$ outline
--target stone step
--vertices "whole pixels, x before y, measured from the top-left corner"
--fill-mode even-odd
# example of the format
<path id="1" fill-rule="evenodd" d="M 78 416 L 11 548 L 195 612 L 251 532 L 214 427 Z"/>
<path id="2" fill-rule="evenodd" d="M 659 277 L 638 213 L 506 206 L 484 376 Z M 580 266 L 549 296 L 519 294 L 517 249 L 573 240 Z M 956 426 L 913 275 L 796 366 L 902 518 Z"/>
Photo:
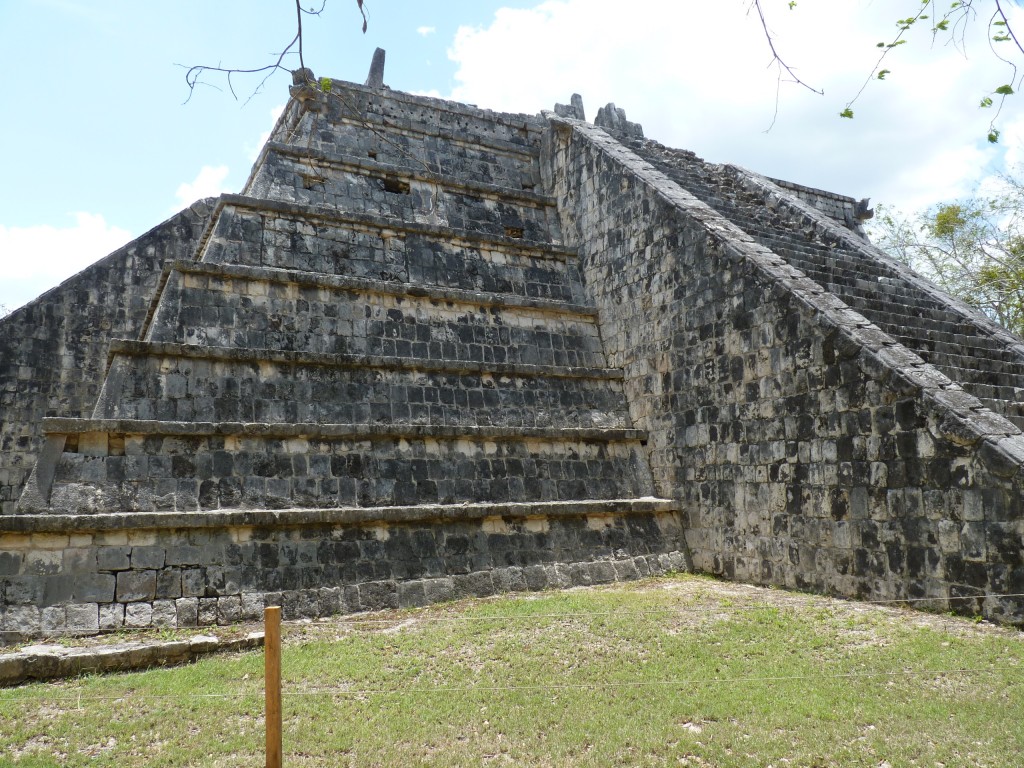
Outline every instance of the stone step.
<path id="1" fill-rule="evenodd" d="M 166 266 L 168 273 L 210 278 L 214 286 L 218 280 L 293 285 L 303 289 L 379 294 L 398 298 L 423 299 L 446 304 L 514 310 L 519 309 L 592 319 L 597 317 L 597 309 L 591 304 L 584 304 L 552 298 L 497 291 L 483 291 L 394 280 L 383 280 L 371 277 L 357 277 L 283 268 L 187 261 L 177 260 Z"/>
<path id="2" fill-rule="evenodd" d="M 379 164 L 370 160 L 341 162 L 337 156 L 319 161 L 298 157 L 299 153 L 269 153 L 251 186 L 258 197 L 305 205 L 323 206 L 356 213 L 372 214 L 413 221 L 421 221 L 491 234 L 517 233 L 517 237 L 543 242 L 549 239 L 559 225 L 552 199 L 521 189 L 511 189 L 492 184 L 455 182 L 444 176 Z"/>
<path id="3" fill-rule="evenodd" d="M 879 311 L 896 311 L 910 317 L 917 317 L 974 328 L 974 324 L 970 319 L 950 312 L 950 306 L 925 295 L 916 287 L 895 283 L 896 278 L 883 273 L 872 276 L 857 272 L 855 277 L 845 277 L 836 269 L 807 257 L 796 258 L 781 249 L 774 251 L 820 284 L 833 287 L 839 292 Z M 899 303 L 894 303 L 894 299 L 898 299 Z"/>
<path id="4" fill-rule="evenodd" d="M 943 371 L 950 371 L 956 373 L 958 383 L 973 382 L 1003 387 L 1018 388 L 1024 381 L 1024 365 L 985 358 L 977 358 L 964 355 L 933 353 L 926 350 L 915 351 L 920 357 Z"/>
<path id="5" fill-rule="evenodd" d="M 474 295 L 458 301 L 456 294 L 416 295 L 359 281 L 293 282 L 288 273 L 277 270 L 252 269 L 216 274 L 205 266 L 189 271 L 171 271 L 144 339 L 148 341 L 327 354 L 345 353 L 375 356 L 597 368 L 605 367 L 604 355 L 592 310 L 547 301 L 513 299 L 505 304 L 499 295 Z"/>
<path id="6" fill-rule="evenodd" d="M 978 397 L 986 407 L 1005 418 L 1019 428 L 1024 430 L 1024 403 L 996 398 L 982 397 Z"/>
<path id="7" fill-rule="evenodd" d="M 925 326 L 919 329 L 905 324 L 900 329 L 904 333 L 893 333 L 893 337 L 909 346 L 913 343 L 915 351 L 923 355 L 928 354 L 938 357 L 962 358 L 966 359 L 999 361 L 1011 366 L 1017 365 L 1024 372 L 1024 361 L 1011 350 L 999 345 L 997 340 L 986 337 L 966 337 L 961 335 L 936 331 Z M 919 334 L 910 335 L 905 332 L 911 330 L 920 331 Z"/>
<path id="8" fill-rule="evenodd" d="M 159 420 L 93 419 L 47 417 L 42 420 L 43 431 L 48 434 L 116 433 L 138 435 L 158 435 L 164 437 L 225 436 L 287 439 L 293 437 L 332 439 L 345 438 L 387 439 L 401 437 L 430 437 L 455 440 L 461 439 L 525 441 L 619 442 L 646 441 L 647 435 L 643 429 L 594 427 L 577 429 L 545 427 L 528 428 L 493 426 L 466 426 L 363 424 L 206 422 L 172 422 Z"/>
<path id="9" fill-rule="evenodd" d="M 978 384 L 995 387 L 1016 389 L 1020 379 L 1017 375 L 994 370 L 988 367 L 980 368 L 976 366 L 968 367 L 962 367 L 944 363 L 931 363 L 952 380 L 965 388 L 971 387 L 973 393 L 973 385 Z"/>
<path id="10" fill-rule="evenodd" d="M 528 157 L 538 157 L 541 137 L 547 123 L 539 117 L 494 112 L 440 99 L 389 92 L 387 99 L 381 99 L 379 92 L 353 83 L 339 82 L 330 95 L 307 90 L 301 94 L 292 93 L 300 100 L 305 99 L 304 105 L 308 112 L 310 106 L 318 111 L 304 118 L 312 129 L 313 144 L 317 146 L 336 144 L 347 146 L 351 144 L 343 129 L 350 125 L 362 135 L 368 134 L 379 137 L 383 142 L 398 142 L 395 137 L 405 137 L 411 145 L 431 146 L 431 140 L 470 147 L 484 147 L 492 151 Z M 296 136 L 296 143 L 303 143 L 306 137 L 300 134 Z"/>
<path id="11" fill-rule="evenodd" d="M 497 163 L 494 157 L 485 153 L 471 160 L 440 155 L 436 162 L 425 162 L 413 157 L 402 155 L 380 157 L 378 153 L 353 154 L 359 150 L 346 146 L 343 151 L 319 150 L 291 143 L 267 142 L 262 158 L 268 169 L 255 168 L 253 172 L 254 183 L 247 187 L 258 196 L 264 196 L 262 183 L 286 178 L 285 170 L 293 172 L 292 186 L 305 189 L 327 183 L 330 175 L 344 173 L 360 174 L 387 181 L 421 182 L 479 197 L 503 199 L 525 206 L 554 208 L 556 203 L 553 197 L 541 193 L 539 182 L 534 178 L 538 172 L 538 164 L 533 157 L 527 161 L 517 160 L 511 168 L 508 163 Z"/>
<path id="12" fill-rule="evenodd" d="M 974 396 L 984 400 L 990 399 L 1005 402 L 1018 402 L 1024 390 L 1020 387 L 997 384 L 991 384 L 983 382 L 964 382 L 960 385 Z M 959 374 L 963 369 L 948 369 Z"/>
<path id="13" fill-rule="evenodd" d="M 391 217 L 411 221 L 419 221 L 495 235 L 514 233 L 529 240 L 541 241 L 557 240 L 558 220 L 552 199 L 535 193 L 478 182 L 474 183 L 456 182 L 437 173 L 419 172 L 366 159 L 355 160 L 332 153 L 312 152 L 313 158 L 301 157 L 305 150 L 268 152 L 250 188 L 260 197 L 306 205 L 324 206 L 354 213 Z"/>
<path id="14" fill-rule="evenodd" d="M 107 377 L 92 417 L 99 419 L 288 423 L 330 423 L 491 427 L 628 428 L 628 410 L 620 381 L 612 376 L 573 376 L 577 369 L 558 369 L 526 376 L 488 371 L 428 370 L 387 366 L 387 361 L 379 358 L 374 366 L 348 356 L 307 357 L 250 351 L 216 350 L 204 357 L 193 354 L 194 346 L 134 342 L 117 344 Z"/>
<path id="15" fill-rule="evenodd" d="M 381 523 L 392 525 L 415 522 L 483 520 L 490 518 L 506 518 L 525 521 L 532 519 L 641 514 L 668 514 L 680 511 L 679 501 L 649 496 L 635 498 L 538 502 L 470 503 L 450 505 L 425 504 L 370 507 L 295 508 L 286 510 L 252 509 L 223 509 L 199 514 L 164 512 L 100 513 L 86 516 L 53 514 L 12 516 L 4 519 L 5 532 L 65 535 L 78 532 L 101 533 L 113 531 L 180 530 L 200 530 L 206 528 L 275 526 L 284 523 L 295 526 L 324 525 L 348 526 Z"/>
<path id="16" fill-rule="evenodd" d="M 201 262 L 286 269 L 332 275 L 345 275 L 444 287 L 580 302 L 585 300 L 574 249 L 502 235 L 494 236 L 420 223 L 405 223 L 385 217 L 343 214 L 333 209 L 225 195 L 220 197 L 214 221 L 204 235 L 199 250 Z"/>
<path id="17" fill-rule="evenodd" d="M 544 501 L 629 498 L 651 495 L 652 485 L 640 441 L 646 435 L 638 430 L 392 426 L 388 425 L 188 423 L 120 420 L 46 419 L 43 426 L 50 441 L 64 436 L 63 451 L 56 454 L 51 486 L 38 489 L 50 512 L 85 514 L 114 511 L 175 511 L 224 508 L 281 509 L 295 507 L 383 506 L 399 504 Z"/>

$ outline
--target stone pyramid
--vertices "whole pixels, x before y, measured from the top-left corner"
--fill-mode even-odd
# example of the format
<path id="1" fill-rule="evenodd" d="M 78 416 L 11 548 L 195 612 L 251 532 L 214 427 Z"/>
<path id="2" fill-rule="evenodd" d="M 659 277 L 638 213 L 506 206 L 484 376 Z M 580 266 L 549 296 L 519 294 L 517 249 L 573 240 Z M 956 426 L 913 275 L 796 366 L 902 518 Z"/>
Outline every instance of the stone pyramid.
<path id="1" fill-rule="evenodd" d="M 587 124 L 580 98 L 537 116 L 506 114 L 390 90 L 377 77 L 364 86 L 314 78 L 297 72 L 292 97 L 241 193 L 199 203 L 2 322 L 0 370 L 0 631 L 18 635 L 156 625 L 184 626 L 256 618 L 265 604 L 283 604 L 286 616 L 314 616 L 518 590 L 600 583 L 689 568 L 737 579 L 855 597 L 915 600 L 926 606 L 1024 623 L 1024 524 L 1022 518 L 1024 343 L 870 246 L 862 232 L 867 203 L 709 162 L 650 140 L 612 104 Z"/>

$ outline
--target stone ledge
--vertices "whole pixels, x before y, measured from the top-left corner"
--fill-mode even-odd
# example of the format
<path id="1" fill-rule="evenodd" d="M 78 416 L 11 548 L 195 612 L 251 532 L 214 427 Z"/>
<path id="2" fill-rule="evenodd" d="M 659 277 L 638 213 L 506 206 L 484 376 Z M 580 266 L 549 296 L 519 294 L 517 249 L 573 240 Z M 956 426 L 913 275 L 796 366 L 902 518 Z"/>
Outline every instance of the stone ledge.
<path id="1" fill-rule="evenodd" d="M 453 360 L 438 360 L 343 354 L 321 354 L 265 349 L 249 349 L 179 344 L 170 342 L 153 342 L 124 339 L 113 339 L 108 354 L 108 363 L 117 354 L 136 357 L 153 356 L 165 356 L 233 362 L 265 362 L 335 368 L 369 368 L 455 374 L 488 374 L 527 378 L 565 378 L 607 380 L 622 380 L 625 374 L 619 369 L 529 365 L 531 364 L 483 363 Z"/>
<path id="2" fill-rule="evenodd" d="M 379 135 L 398 135 L 420 141 L 422 137 L 437 138 L 446 141 L 453 145 L 477 149 L 482 148 L 495 153 L 528 161 L 532 161 L 537 158 L 539 150 L 536 144 L 525 143 L 521 144 L 479 134 L 469 134 L 465 131 L 454 130 L 404 118 L 399 122 L 386 118 L 382 120 L 369 118 L 364 115 L 355 115 L 349 114 L 331 122 L 338 124 L 355 126 Z M 451 112 L 441 108 L 438 112 Z M 377 113 L 376 117 L 383 117 Z"/>
<path id="3" fill-rule="evenodd" d="M 473 521 L 491 517 L 514 518 L 566 518 L 588 516 L 670 514 L 678 512 L 678 502 L 652 497 L 635 499 L 546 502 L 472 503 L 467 504 L 274 510 L 230 510 L 178 512 L 114 513 L 89 515 L 33 514 L 0 517 L 0 533 L 16 534 L 90 532 L 165 529 L 181 530 L 246 526 L 275 527 L 297 527 L 319 525 L 350 525 L 395 524 L 430 521 Z"/>
<path id="4" fill-rule="evenodd" d="M 302 219 L 324 221 L 356 229 L 361 227 L 370 230 L 385 230 L 420 234 L 458 245 L 482 245 L 525 253 L 538 258 L 566 261 L 577 257 L 577 251 L 561 245 L 504 237 L 462 229 L 456 229 L 405 221 L 401 219 L 361 214 L 344 213 L 334 208 L 304 205 L 231 194 L 222 194 L 217 201 L 209 223 L 199 240 L 197 251 L 197 262 L 203 253 L 217 223 L 221 211 L 228 206 L 259 212 L 271 212 Z"/>
<path id="5" fill-rule="evenodd" d="M 353 438 L 357 439 L 430 438 L 453 440 L 537 441 L 554 442 L 630 442 L 646 440 L 646 431 L 634 429 L 569 428 L 563 429 L 504 427 L 423 425 L 290 423 L 284 424 L 232 422 L 181 422 L 123 419 L 89 419 L 51 417 L 42 419 L 42 428 L 45 434 L 79 434 L 93 432 L 139 435 L 208 436 L 215 435 L 264 438 L 283 438 L 298 437 L 316 439 Z"/>
<path id="6" fill-rule="evenodd" d="M 667 552 L 632 555 L 619 551 L 612 556 L 589 560 L 494 568 L 447 576 L 407 580 L 367 581 L 335 587 L 324 587 L 277 592 L 248 592 L 256 606 L 281 606 L 284 619 L 304 621 L 337 614 L 361 614 L 386 610 L 417 608 L 435 603 L 492 596 L 497 594 L 594 586 L 628 581 L 675 572 L 693 572 L 692 562 L 686 550 L 673 549 Z M 84 673 L 122 671 L 187 663 L 201 655 L 225 651 L 249 650 L 263 646 L 263 632 L 253 632 L 242 638 L 222 641 L 213 636 L 201 635 L 186 641 L 127 643 L 119 646 L 72 648 L 52 645 L 29 647 L 19 652 L 0 656 L 0 687 L 15 685 L 21 682 L 73 676 Z M 5 639 L 18 641 L 19 632 Z"/>
<path id="7" fill-rule="evenodd" d="M 447 189 L 464 190 L 488 198 L 504 200 L 512 199 L 524 202 L 534 207 L 556 207 L 556 202 L 552 197 L 532 191 L 479 182 L 458 181 L 453 177 L 444 176 L 432 171 L 416 170 L 411 167 L 379 162 L 358 157 L 271 141 L 267 145 L 268 151 L 303 160 L 312 160 L 323 165 L 346 171 L 353 171 L 366 175 L 391 175 L 437 185 Z"/>
<path id="8" fill-rule="evenodd" d="M 431 286 L 427 287 L 418 284 L 378 280 L 274 268 L 179 261 L 169 264 L 169 269 L 183 273 L 198 274 L 260 282 L 290 283 L 310 287 L 337 289 L 353 292 L 363 292 L 489 307 L 533 309 L 554 314 L 563 314 L 589 318 L 597 317 L 597 308 L 549 299 L 524 297 L 513 294 L 500 294 Z"/>
<path id="9" fill-rule="evenodd" d="M 28 646 L 17 652 L 0 655 L 0 687 L 10 687 L 29 681 L 39 681 L 118 671 L 132 671 L 155 667 L 186 664 L 206 655 L 223 652 L 250 650 L 263 647 L 264 632 L 252 632 L 243 637 L 223 640 L 211 635 L 197 635 L 187 640 L 167 641 L 132 642 L 101 646 L 69 647 L 58 645 L 42 645 Z"/>
<path id="10" fill-rule="evenodd" d="M 537 116 L 518 113 L 499 112 L 459 102 L 433 97 L 416 95 L 387 88 L 383 91 L 348 81 L 331 79 L 333 93 L 342 90 L 365 94 L 379 102 L 388 101 L 428 108 L 437 112 L 465 116 L 480 120 L 527 130 L 538 142 L 544 127 L 544 121 Z M 420 131 L 416 133 L 434 136 L 449 137 L 468 143 L 495 148 L 532 156 L 537 155 L 535 146 L 528 143 L 521 144 L 485 136 L 473 135 L 471 141 L 466 141 L 465 134 L 449 130 L 435 130 L 429 131 Z M 395 129 L 393 124 L 385 124 L 386 116 L 378 114 L 379 120 L 368 119 L 361 113 L 358 118 L 352 117 L 347 118 L 364 128 L 369 123 L 381 126 L 382 130 Z M 322 92 L 314 89 L 319 96 L 325 96 Z"/>
<path id="11" fill-rule="evenodd" d="M 379 114 L 377 119 L 371 119 L 360 113 L 333 119 L 334 124 L 357 126 L 380 136 L 385 133 L 410 137 L 420 141 L 423 136 L 439 138 L 456 146 L 470 147 L 474 149 L 484 148 L 494 153 L 530 162 L 537 160 L 541 138 L 545 125 L 543 119 L 535 115 L 495 112 L 452 101 L 428 97 L 422 97 L 398 91 L 368 89 L 361 84 L 332 79 L 332 84 L 339 89 L 368 93 L 380 100 L 382 97 L 398 103 L 407 103 L 429 108 L 440 114 L 463 115 L 504 126 L 515 126 L 519 131 L 526 130 L 528 139 L 527 143 L 519 143 L 477 133 L 468 137 L 465 132 L 419 123 L 404 118 L 400 124 Z M 305 99 L 290 98 L 270 135 L 277 138 L 284 134 L 294 139 L 296 127 L 310 108 Z M 265 143 L 243 188 L 249 190 L 269 151 Z M 309 89 L 305 95 L 316 97 L 323 96 L 316 89 Z"/>

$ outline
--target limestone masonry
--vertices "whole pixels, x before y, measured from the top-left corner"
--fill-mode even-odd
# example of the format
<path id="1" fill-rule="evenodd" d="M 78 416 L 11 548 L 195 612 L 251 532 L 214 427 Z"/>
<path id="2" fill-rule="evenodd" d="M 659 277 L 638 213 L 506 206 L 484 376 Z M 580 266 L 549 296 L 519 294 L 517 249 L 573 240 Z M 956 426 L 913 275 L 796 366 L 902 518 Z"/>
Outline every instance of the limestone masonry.
<path id="1" fill-rule="evenodd" d="M 612 104 L 589 125 L 579 97 L 539 116 L 503 114 L 390 90 L 372 75 L 367 87 L 334 81 L 326 91 L 304 70 L 242 193 L 200 202 L 0 322 L 0 630 L 6 638 L 140 626 L 195 626 L 257 618 L 266 604 L 283 604 L 286 618 L 421 604 L 458 597 L 606 582 L 689 568 L 742 580 L 863 598 L 927 598 L 926 606 L 1024 624 L 1024 520 L 1022 510 L 1024 343 L 879 252 L 863 236 L 864 202 L 720 166 L 650 140 Z"/>

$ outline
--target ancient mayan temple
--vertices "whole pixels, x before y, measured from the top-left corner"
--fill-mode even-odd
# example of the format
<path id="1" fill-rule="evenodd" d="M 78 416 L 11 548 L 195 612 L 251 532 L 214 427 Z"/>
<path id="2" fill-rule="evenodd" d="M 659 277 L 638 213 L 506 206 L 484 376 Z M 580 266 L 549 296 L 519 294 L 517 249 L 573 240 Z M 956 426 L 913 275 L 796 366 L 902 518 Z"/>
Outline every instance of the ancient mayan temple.
<path id="1" fill-rule="evenodd" d="M 586 123 L 580 99 L 537 116 L 499 113 L 368 85 L 313 80 L 305 71 L 242 192 L 199 202 L 0 322 L 0 630 L 13 636 L 134 626 L 191 626 L 259 617 L 264 604 L 282 604 L 288 617 L 415 605 L 463 596 L 609 582 L 687 568 L 752 582 L 865 598 L 929 598 L 928 605 L 1024 624 L 1022 518 L 1024 343 L 891 260 L 865 241 L 856 200 L 766 178 L 652 142 L 612 104 Z"/>

